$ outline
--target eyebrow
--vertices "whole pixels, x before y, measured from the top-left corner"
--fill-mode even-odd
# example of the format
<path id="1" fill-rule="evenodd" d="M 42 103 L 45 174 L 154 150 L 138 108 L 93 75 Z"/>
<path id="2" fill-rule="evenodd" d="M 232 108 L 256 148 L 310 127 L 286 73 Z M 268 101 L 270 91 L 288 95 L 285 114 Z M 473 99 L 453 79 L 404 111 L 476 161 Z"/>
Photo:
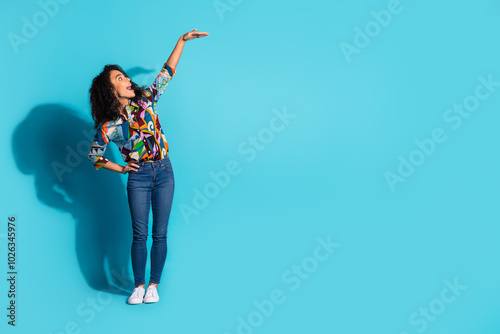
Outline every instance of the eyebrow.
<path id="1" fill-rule="evenodd" d="M 122 75 L 121 73 L 117 75 L 116 74 L 115 79 L 119 76 Z"/>

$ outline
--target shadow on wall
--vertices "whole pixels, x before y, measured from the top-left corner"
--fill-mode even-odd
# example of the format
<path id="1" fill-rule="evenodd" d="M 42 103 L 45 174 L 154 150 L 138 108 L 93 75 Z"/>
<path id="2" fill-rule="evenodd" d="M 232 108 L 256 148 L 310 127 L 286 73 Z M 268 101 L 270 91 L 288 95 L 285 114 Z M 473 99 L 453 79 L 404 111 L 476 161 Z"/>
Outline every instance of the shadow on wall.
<path id="1" fill-rule="evenodd" d="M 120 175 L 103 169 L 96 171 L 87 157 L 90 146 L 95 134 L 92 123 L 85 121 L 77 116 L 75 111 L 57 104 L 44 104 L 34 108 L 16 128 L 13 135 L 13 152 L 17 166 L 22 173 L 34 175 L 36 193 L 39 200 L 49 206 L 72 215 L 76 226 L 76 253 L 81 271 L 89 286 L 97 290 L 120 294 L 129 295 L 134 283 L 129 268 L 132 231 L 130 214 L 125 186 Z"/>

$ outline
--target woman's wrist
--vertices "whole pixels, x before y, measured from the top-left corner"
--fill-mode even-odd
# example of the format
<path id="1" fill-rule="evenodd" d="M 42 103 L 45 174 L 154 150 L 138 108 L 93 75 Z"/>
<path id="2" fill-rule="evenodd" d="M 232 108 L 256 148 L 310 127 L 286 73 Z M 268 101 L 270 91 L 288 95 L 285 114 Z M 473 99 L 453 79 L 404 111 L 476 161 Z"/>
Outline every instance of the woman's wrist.
<path id="1" fill-rule="evenodd" d="M 109 161 L 107 161 L 105 165 L 102 168 L 115 172 L 122 173 L 120 174 L 125 174 L 125 166 Z"/>

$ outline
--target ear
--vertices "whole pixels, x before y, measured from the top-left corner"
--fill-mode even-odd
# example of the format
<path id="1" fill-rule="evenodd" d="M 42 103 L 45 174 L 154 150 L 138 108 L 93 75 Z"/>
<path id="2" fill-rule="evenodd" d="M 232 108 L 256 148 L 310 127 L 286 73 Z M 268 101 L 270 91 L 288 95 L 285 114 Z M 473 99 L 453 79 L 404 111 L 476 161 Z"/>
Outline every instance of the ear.
<path id="1" fill-rule="evenodd" d="M 114 95 L 118 100 L 119 97 L 117 92 L 115 88 L 113 86 L 112 89 Z"/>

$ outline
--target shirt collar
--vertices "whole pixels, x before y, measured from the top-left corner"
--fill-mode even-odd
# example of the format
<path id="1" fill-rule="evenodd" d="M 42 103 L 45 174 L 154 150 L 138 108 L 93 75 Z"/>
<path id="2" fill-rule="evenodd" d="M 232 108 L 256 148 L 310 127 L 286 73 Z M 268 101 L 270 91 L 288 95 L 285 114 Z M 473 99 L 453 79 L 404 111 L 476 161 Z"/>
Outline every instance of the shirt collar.
<path id="1" fill-rule="evenodd" d="M 131 116 L 133 111 L 137 108 L 136 104 L 131 100 L 129 100 L 129 102 L 125 107 L 125 109 L 129 117 Z"/>

